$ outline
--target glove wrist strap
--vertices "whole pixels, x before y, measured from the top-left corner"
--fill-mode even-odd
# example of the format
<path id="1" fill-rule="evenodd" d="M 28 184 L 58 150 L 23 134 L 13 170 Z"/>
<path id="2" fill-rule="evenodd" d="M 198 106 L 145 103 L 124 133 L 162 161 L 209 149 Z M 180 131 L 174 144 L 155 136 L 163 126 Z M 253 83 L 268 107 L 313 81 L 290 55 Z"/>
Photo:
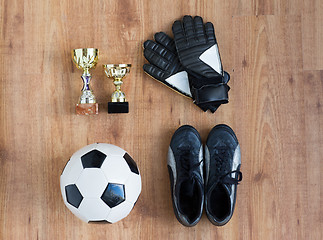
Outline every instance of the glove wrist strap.
<path id="1" fill-rule="evenodd" d="M 228 103 L 228 92 L 229 88 L 227 84 L 221 83 L 217 84 L 211 84 L 205 85 L 199 88 L 192 87 L 192 91 L 193 95 L 195 98 L 195 104 L 199 105 L 200 104 L 210 103 L 223 104 Z"/>

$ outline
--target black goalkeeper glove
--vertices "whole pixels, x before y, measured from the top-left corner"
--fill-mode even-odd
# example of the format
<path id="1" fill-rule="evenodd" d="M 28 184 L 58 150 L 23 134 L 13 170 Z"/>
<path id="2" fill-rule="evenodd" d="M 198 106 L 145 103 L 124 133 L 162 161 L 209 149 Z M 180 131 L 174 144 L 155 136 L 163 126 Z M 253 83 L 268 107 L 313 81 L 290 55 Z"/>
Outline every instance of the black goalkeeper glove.
<path id="1" fill-rule="evenodd" d="M 157 80 L 166 85 L 172 89 L 188 97 L 192 98 L 191 92 L 189 86 L 187 73 L 182 66 L 179 61 L 176 50 L 174 41 L 169 36 L 162 32 L 158 32 L 154 36 L 155 41 L 150 40 L 144 41 L 144 57 L 148 60 L 149 64 L 144 64 L 143 69 L 147 74 Z"/>
<path id="2" fill-rule="evenodd" d="M 193 18 L 190 16 L 184 16 L 183 21 L 175 21 L 172 28 L 177 51 L 180 62 L 188 74 L 192 96 L 198 106 L 202 106 L 209 109 L 220 104 L 228 103 L 228 94 L 229 88 L 227 84 L 230 77 L 227 73 L 223 71 L 219 52 L 215 36 L 213 24 L 208 21 L 204 26 L 202 17 L 197 16 Z"/>
<path id="3" fill-rule="evenodd" d="M 187 73 L 182 66 L 179 61 L 176 50 L 174 41 L 169 36 L 162 32 L 158 32 L 154 36 L 155 41 L 149 40 L 145 41 L 144 46 L 144 57 L 148 60 L 149 64 L 144 64 L 143 69 L 148 75 L 166 85 L 175 91 L 185 96 L 192 98 Z M 209 109 L 214 113 L 219 106 L 213 106 L 207 107 L 200 105 L 199 107 L 204 111 Z"/>

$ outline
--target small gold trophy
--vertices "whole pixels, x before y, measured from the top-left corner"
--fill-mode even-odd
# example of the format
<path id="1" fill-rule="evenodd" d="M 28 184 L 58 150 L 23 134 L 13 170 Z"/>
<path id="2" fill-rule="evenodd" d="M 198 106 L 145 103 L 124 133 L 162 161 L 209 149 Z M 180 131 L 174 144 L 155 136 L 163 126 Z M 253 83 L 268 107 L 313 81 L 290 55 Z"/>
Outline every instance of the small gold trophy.
<path id="1" fill-rule="evenodd" d="M 92 91 L 89 84 L 91 79 L 91 75 L 89 71 L 90 69 L 95 67 L 98 61 L 99 50 L 95 48 L 83 48 L 79 49 L 72 49 L 72 58 L 74 63 L 76 64 L 77 68 L 83 70 L 82 78 L 84 85 L 83 83 L 82 93 L 78 104 L 76 104 L 76 113 L 82 115 L 87 115 L 98 114 L 98 104 Z"/>
<path id="2" fill-rule="evenodd" d="M 121 90 L 121 86 L 123 83 L 123 79 L 130 71 L 131 64 L 105 64 L 107 65 L 103 65 L 105 73 L 108 78 L 113 78 L 113 82 L 115 86 L 115 91 L 113 92 L 111 102 L 108 102 L 108 113 L 128 113 L 129 111 L 129 105 L 127 101 L 126 100 L 125 95 Z"/>

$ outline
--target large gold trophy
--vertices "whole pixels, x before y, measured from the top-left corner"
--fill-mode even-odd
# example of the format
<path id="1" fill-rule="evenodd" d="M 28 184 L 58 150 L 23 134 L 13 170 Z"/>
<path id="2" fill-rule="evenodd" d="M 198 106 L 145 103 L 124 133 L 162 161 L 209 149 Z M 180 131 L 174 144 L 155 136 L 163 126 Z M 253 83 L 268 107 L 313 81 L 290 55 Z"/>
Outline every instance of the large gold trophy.
<path id="1" fill-rule="evenodd" d="M 98 104 L 92 91 L 89 84 L 91 79 L 91 75 L 89 71 L 90 69 L 95 67 L 98 61 L 99 50 L 95 48 L 83 48 L 77 49 L 72 50 L 72 58 L 74 63 L 76 64 L 77 68 L 83 70 L 83 73 L 81 77 L 83 81 L 82 93 L 78 104 L 76 104 L 76 113 L 82 115 L 87 115 L 98 114 Z"/>
<path id="2" fill-rule="evenodd" d="M 111 100 L 111 102 L 108 102 L 108 113 L 128 113 L 129 111 L 129 105 L 126 99 L 124 92 L 121 91 L 121 86 L 123 83 L 123 79 L 130 71 L 131 64 L 105 64 L 107 65 L 103 65 L 105 73 L 108 78 L 113 78 L 113 82 L 115 86 L 115 90 L 112 95 Z"/>

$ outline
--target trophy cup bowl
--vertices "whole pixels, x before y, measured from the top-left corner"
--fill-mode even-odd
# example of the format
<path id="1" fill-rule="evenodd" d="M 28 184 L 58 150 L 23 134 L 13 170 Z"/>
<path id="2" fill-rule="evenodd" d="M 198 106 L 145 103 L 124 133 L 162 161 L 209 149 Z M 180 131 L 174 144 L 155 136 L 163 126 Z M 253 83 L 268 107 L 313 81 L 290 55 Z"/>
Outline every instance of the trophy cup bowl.
<path id="1" fill-rule="evenodd" d="M 80 115 L 87 115 L 98 114 L 98 104 L 92 91 L 89 84 L 92 77 L 89 70 L 97 65 L 99 53 L 99 49 L 93 48 L 82 48 L 78 49 L 72 49 L 72 58 L 77 68 L 83 70 L 83 73 L 81 77 L 83 81 L 82 93 L 78 104 L 76 104 L 76 113 Z"/>
<path id="2" fill-rule="evenodd" d="M 103 65 L 105 73 L 108 78 L 113 78 L 113 82 L 115 86 L 115 90 L 112 95 L 111 98 L 111 102 L 108 102 L 108 113 L 128 113 L 129 111 L 129 104 L 126 100 L 125 94 L 121 90 L 121 86 L 123 83 L 123 79 L 130 71 L 131 64 L 105 64 L 107 65 Z"/>

